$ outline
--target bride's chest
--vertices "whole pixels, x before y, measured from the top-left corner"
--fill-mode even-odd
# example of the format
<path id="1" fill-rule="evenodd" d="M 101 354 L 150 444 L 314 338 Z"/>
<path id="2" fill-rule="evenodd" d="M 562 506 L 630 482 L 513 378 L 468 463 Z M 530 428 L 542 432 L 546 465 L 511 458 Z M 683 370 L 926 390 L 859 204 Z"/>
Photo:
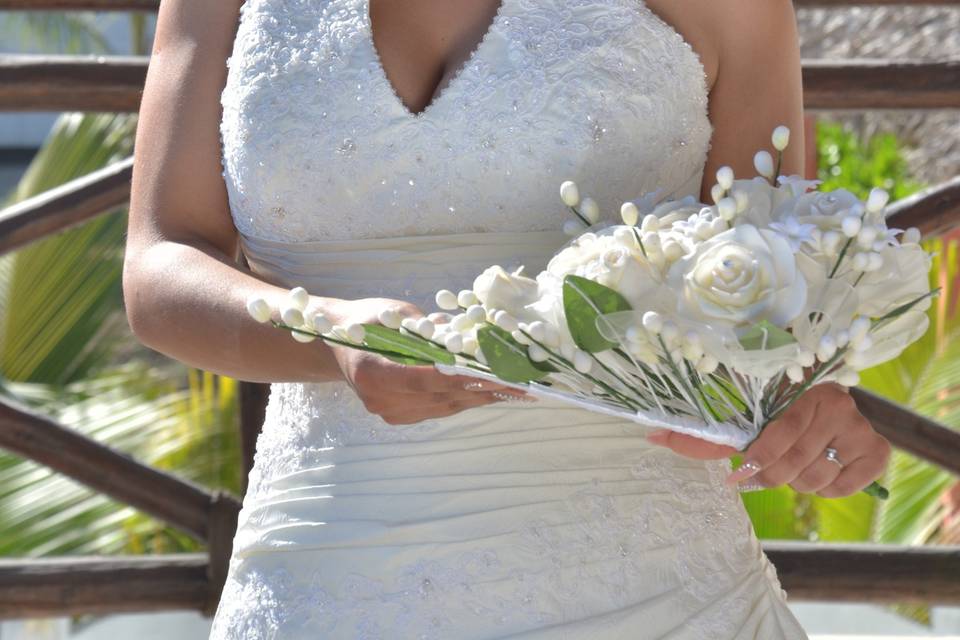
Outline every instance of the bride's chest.
<path id="1" fill-rule="evenodd" d="M 386 76 L 373 42 L 366 0 L 248 0 L 244 5 L 222 97 L 224 172 L 234 218 L 241 232 L 286 240 L 414 235 L 492 230 L 539 230 L 559 227 L 567 214 L 557 194 L 561 180 L 574 179 L 595 196 L 605 214 L 612 216 L 622 201 L 659 187 L 688 190 L 702 166 L 710 135 L 703 66 L 681 36 L 637 0 L 506 0 L 476 48 L 422 114 L 413 114 L 403 105 Z"/>

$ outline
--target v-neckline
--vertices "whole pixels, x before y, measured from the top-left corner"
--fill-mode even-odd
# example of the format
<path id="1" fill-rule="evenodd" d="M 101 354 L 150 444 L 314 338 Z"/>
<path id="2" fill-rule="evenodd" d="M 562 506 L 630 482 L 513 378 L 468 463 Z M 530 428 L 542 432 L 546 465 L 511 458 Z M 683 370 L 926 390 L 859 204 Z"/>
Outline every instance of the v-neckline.
<path id="1" fill-rule="evenodd" d="M 505 8 L 509 0 L 501 0 L 494 15 L 482 36 L 477 42 L 467 56 L 450 77 L 446 84 L 435 89 L 434 94 L 421 111 L 413 111 L 406 105 L 387 75 L 383 62 L 374 40 L 372 22 L 370 11 L 370 0 L 363 0 L 367 41 L 373 54 L 375 68 L 379 79 L 387 88 L 397 106 L 404 112 L 405 116 L 413 120 L 421 120 L 433 110 L 438 103 L 455 85 L 468 67 L 476 61 L 486 43 L 495 31 L 499 29 L 500 23 L 505 13 Z"/>

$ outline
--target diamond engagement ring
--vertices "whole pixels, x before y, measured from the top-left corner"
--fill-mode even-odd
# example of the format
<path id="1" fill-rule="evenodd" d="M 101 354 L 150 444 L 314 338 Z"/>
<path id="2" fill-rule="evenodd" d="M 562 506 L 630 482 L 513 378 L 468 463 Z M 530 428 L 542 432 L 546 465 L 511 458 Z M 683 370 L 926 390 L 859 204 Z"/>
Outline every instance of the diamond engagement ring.
<path id="1" fill-rule="evenodd" d="M 476 391 L 483 390 L 485 387 L 482 382 L 466 382 L 463 386 L 465 390 L 472 391 Z"/>
<path id="2" fill-rule="evenodd" d="M 826 459 L 842 467 L 844 466 L 838 457 L 838 453 L 836 449 L 832 447 L 826 447 L 824 452 Z"/>

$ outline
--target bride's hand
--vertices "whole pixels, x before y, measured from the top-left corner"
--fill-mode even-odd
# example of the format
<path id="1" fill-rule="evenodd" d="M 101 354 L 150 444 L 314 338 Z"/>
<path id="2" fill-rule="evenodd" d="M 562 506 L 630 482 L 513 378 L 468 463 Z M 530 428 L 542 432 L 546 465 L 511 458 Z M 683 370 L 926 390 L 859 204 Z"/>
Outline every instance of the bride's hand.
<path id="1" fill-rule="evenodd" d="M 390 425 L 409 424 L 432 418 L 445 417 L 467 409 L 493 403 L 508 397 L 525 397 L 522 391 L 469 377 L 442 374 L 430 366 L 412 366 L 402 365 L 370 352 L 330 345 L 345 379 L 355 391 L 368 411 L 379 416 Z M 377 322 L 378 313 L 386 308 L 396 309 L 401 316 L 420 317 L 424 314 L 415 306 L 401 301 L 386 299 L 365 299 L 349 302 L 344 310 L 343 324 Z"/>
<path id="2" fill-rule="evenodd" d="M 811 387 L 778 419 L 768 425 L 761 434 L 743 453 L 743 463 L 727 479 L 728 484 L 740 483 L 741 488 L 765 488 L 788 484 L 797 491 L 816 494 L 826 497 L 841 497 L 857 493 L 882 474 L 891 452 L 888 441 L 873 430 L 869 422 L 857 409 L 855 402 L 844 387 L 830 382 Z M 668 447 L 679 454 L 698 459 L 712 459 L 728 457 L 738 452 L 732 447 L 710 443 L 701 439 L 665 430 L 657 430 L 647 436 L 653 443 Z M 843 466 L 830 461 L 825 455 L 826 447 L 834 447 Z"/>

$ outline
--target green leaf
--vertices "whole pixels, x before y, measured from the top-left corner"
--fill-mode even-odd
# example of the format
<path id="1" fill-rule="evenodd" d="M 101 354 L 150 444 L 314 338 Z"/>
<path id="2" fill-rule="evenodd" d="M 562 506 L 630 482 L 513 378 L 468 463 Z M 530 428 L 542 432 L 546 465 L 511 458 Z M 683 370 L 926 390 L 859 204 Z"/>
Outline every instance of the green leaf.
<path id="1" fill-rule="evenodd" d="M 410 334 L 402 333 L 398 330 L 388 328 L 378 324 L 364 324 L 365 333 L 364 340 L 364 345 L 381 353 L 385 357 L 401 364 L 434 364 L 438 363 L 450 365 L 455 364 L 455 356 L 447 350 L 438 347 L 424 338 Z"/>
<path id="2" fill-rule="evenodd" d="M 538 367 L 529 359 L 526 348 L 515 340 L 509 333 L 502 329 L 493 325 L 487 325 L 478 330 L 477 337 L 479 345 L 490 369 L 498 377 L 507 382 L 524 383 L 540 379 L 546 376 L 549 372 Z"/>
<path id="3" fill-rule="evenodd" d="M 567 325 L 575 343 L 581 349 L 590 353 L 600 352 L 616 347 L 617 343 L 610 341 L 602 335 L 598 328 L 598 321 L 603 322 L 601 316 L 611 313 L 630 311 L 631 307 L 625 298 L 615 290 L 588 279 L 573 275 L 567 275 L 564 280 L 563 289 L 563 302 Z"/>
<path id="4" fill-rule="evenodd" d="M 740 337 L 739 341 L 745 350 L 760 350 L 762 349 L 769 350 L 797 342 L 794 336 L 787 331 L 776 326 L 766 320 L 762 320 L 751 327 L 744 335 Z"/>

